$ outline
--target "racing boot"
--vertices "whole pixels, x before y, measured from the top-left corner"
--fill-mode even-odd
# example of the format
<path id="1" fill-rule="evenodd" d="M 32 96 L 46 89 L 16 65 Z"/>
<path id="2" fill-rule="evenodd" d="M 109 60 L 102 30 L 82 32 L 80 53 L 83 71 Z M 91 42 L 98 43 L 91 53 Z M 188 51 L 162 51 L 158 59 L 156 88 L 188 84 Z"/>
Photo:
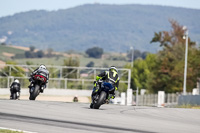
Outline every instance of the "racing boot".
<path id="1" fill-rule="evenodd" d="M 33 86 L 33 84 L 32 81 L 28 87 L 29 89 L 29 93 L 32 93 L 33 90 L 31 89 Z"/>
<path id="2" fill-rule="evenodd" d="M 17 99 L 20 100 L 20 92 L 17 92 Z"/>
<path id="3" fill-rule="evenodd" d="M 109 100 L 111 99 L 106 99 L 106 104 L 109 104 Z"/>
<path id="4" fill-rule="evenodd" d="M 108 100 L 113 99 L 115 98 L 115 94 L 109 94 L 108 99 Z"/>
<path id="5" fill-rule="evenodd" d="M 44 91 L 44 87 L 43 86 L 40 88 L 40 92 L 43 93 Z"/>
<path id="6" fill-rule="evenodd" d="M 106 104 L 109 104 L 110 99 L 114 99 L 115 98 L 115 94 L 109 94 L 108 98 L 106 100 Z"/>
<path id="7" fill-rule="evenodd" d="M 40 91 L 42 93 L 43 93 L 45 88 L 46 88 L 46 84 L 45 84 L 41 86 Z"/>

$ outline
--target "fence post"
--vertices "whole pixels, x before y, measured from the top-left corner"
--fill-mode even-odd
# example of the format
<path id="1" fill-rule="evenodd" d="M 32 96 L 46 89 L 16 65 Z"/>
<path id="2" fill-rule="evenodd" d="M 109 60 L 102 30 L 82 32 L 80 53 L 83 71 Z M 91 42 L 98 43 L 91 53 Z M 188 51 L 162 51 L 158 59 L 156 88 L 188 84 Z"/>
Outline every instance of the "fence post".
<path id="1" fill-rule="evenodd" d="M 82 88 L 83 90 L 84 83 L 84 79 L 82 79 Z"/>
<path id="2" fill-rule="evenodd" d="M 125 105 L 126 101 L 126 94 L 127 93 L 123 92 L 121 94 L 121 105 Z"/>
<path id="3" fill-rule="evenodd" d="M 129 69 L 128 74 L 128 88 L 126 89 L 130 89 L 131 79 L 131 69 Z"/>
<path id="4" fill-rule="evenodd" d="M 63 74 L 62 73 L 62 68 L 60 66 L 60 77 L 61 79 Z"/>
<path id="5" fill-rule="evenodd" d="M 165 102 L 165 92 L 163 91 L 158 91 L 158 107 L 163 107 Z"/>
<path id="6" fill-rule="evenodd" d="M 11 66 L 9 66 L 9 76 L 11 76 Z"/>
<path id="7" fill-rule="evenodd" d="M 65 89 L 67 89 L 67 78 L 65 78 Z"/>
<path id="8" fill-rule="evenodd" d="M 139 101 L 138 96 L 139 90 L 137 86 L 136 95 L 136 106 L 138 106 L 138 99 Z"/>
<path id="9" fill-rule="evenodd" d="M 133 93 L 132 89 L 127 89 L 127 106 L 132 105 L 132 93 L 133 95 L 132 91 Z"/>
<path id="10" fill-rule="evenodd" d="M 9 88 L 9 83 L 10 85 L 9 80 L 9 75 L 7 78 L 7 88 Z"/>
<path id="11" fill-rule="evenodd" d="M 96 69 L 94 69 L 94 80 L 96 80 Z"/>
<path id="12" fill-rule="evenodd" d="M 79 76 L 80 71 L 77 67 L 77 78 L 78 80 Z"/>

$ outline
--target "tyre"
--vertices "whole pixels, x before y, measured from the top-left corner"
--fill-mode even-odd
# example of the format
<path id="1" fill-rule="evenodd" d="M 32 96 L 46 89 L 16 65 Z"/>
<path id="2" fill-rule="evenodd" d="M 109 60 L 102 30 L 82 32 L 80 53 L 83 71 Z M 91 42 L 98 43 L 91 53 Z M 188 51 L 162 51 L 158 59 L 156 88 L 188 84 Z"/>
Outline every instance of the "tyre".
<path id="1" fill-rule="evenodd" d="M 17 98 L 17 94 L 15 93 L 13 93 L 12 98 L 14 100 L 18 99 Z"/>
<path id="2" fill-rule="evenodd" d="M 40 86 L 39 85 L 35 85 L 35 88 L 31 94 L 30 92 L 30 96 L 29 99 L 31 100 L 35 100 L 36 98 L 39 94 L 40 90 Z"/>
<path id="3" fill-rule="evenodd" d="M 94 108 L 95 109 L 99 109 L 99 107 L 103 104 L 106 99 L 106 95 L 107 95 L 105 91 L 102 91 L 100 94 L 98 99 L 96 103 L 95 102 L 93 106 Z"/>

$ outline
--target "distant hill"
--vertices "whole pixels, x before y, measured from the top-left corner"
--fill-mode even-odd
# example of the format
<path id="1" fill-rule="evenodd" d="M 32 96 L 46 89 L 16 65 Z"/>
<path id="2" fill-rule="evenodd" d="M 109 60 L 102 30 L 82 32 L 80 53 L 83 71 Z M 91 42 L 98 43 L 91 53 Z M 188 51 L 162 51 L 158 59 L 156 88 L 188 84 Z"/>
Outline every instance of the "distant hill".
<path id="1" fill-rule="evenodd" d="M 21 49 L 16 48 L 12 46 L 8 46 L 0 45 L 0 63 L 1 65 L 3 60 L 4 61 L 11 60 L 9 59 L 17 54 L 24 54 L 25 51 Z"/>
<path id="2" fill-rule="evenodd" d="M 189 35 L 193 41 L 197 41 L 200 42 L 200 10 L 180 8 L 160 6 L 142 5 L 115 5 L 93 4 L 89 4 L 68 9 L 55 11 L 46 11 L 42 10 L 38 11 L 32 11 L 20 13 L 10 16 L 0 18 L 0 40 L 6 39 L 6 43 L 10 43 L 14 45 L 23 46 L 28 46 L 32 45 L 38 48 L 45 49 L 49 47 L 53 48 L 54 50 L 61 51 L 76 50 L 83 51 L 94 46 L 102 47 L 106 51 L 126 52 L 132 45 L 136 49 L 143 51 L 155 52 L 159 45 L 151 44 L 149 43 L 154 35 L 154 32 L 165 30 L 170 30 L 170 25 L 168 21 L 170 19 L 175 19 L 182 25 L 186 25 L 189 29 Z"/>

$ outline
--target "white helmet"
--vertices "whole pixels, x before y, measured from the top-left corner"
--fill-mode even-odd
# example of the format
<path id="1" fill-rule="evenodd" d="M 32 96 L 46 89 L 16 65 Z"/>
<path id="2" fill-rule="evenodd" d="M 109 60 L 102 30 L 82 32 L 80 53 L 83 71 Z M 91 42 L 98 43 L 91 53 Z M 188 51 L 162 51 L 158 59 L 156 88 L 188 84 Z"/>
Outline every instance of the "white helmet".
<path id="1" fill-rule="evenodd" d="M 111 66 L 109 69 L 110 72 L 113 68 L 116 72 L 118 72 L 117 68 L 115 66 Z"/>
<path id="2" fill-rule="evenodd" d="M 17 79 L 15 79 L 14 82 L 19 83 L 19 80 Z"/>
<path id="3" fill-rule="evenodd" d="M 41 65 L 40 64 L 39 69 L 46 69 L 46 66 L 45 65 Z"/>

